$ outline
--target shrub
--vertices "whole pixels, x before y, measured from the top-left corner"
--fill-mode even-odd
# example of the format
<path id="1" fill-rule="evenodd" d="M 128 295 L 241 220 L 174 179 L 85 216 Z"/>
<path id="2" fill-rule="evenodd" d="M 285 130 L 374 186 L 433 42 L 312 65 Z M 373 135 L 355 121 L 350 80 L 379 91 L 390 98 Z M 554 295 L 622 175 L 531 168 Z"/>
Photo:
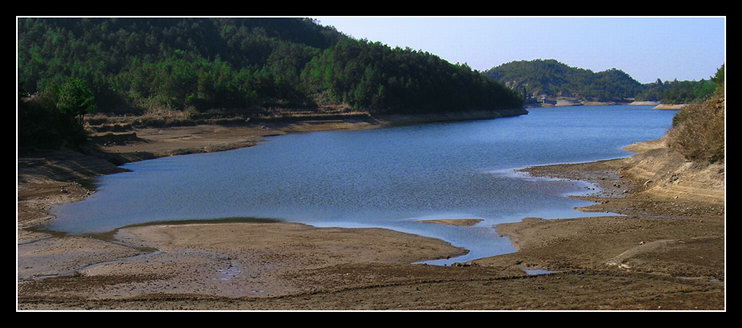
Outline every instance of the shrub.
<path id="1" fill-rule="evenodd" d="M 686 159 L 694 161 L 704 161 L 712 163 L 724 160 L 725 123 L 724 102 L 724 96 L 722 92 L 717 92 L 714 96 L 702 103 L 689 104 L 681 109 L 673 120 L 673 127 L 668 133 L 668 143 L 669 147 L 681 153 Z"/>

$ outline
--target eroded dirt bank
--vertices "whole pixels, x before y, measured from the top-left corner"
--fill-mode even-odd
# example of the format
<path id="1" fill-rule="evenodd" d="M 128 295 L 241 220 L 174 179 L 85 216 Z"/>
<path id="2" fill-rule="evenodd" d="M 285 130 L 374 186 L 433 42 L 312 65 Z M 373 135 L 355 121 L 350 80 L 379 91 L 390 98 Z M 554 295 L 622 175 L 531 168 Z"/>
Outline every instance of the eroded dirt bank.
<path id="1" fill-rule="evenodd" d="M 526 218 L 521 222 L 496 226 L 498 233 L 510 236 L 519 252 L 477 261 L 483 265 L 504 265 L 510 263 L 553 270 L 587 270 L 591 272 L 623 272 L 632 275 L 642 273 L 655 277 L 665 277 L 696 282 L 705 286 L 700 299 L 689 297 L 672 308 L 723 308 L 725 272 L 725 233 L 724 164 L 701 165 L 686 161 L 680 155 L 670 152 L 664 145 L 664 138 L 630 145 L 626 148 L 638 153 L 630 158 L 585 163 L 534 167 L 524 170 L 533 175 L 585 180 L 600 185 L 602 192 L 586 197 L 575 197 L 598 203 L 581 209 L 585 211 L 619 213 L 623 216 L 552 220 Z M 672 295 L 662 288 L 646 290 L 660 300 Z"/>
<path id="2" fill-rule="evenodd" d="M 635 144 L 640 154 L 632 158 L 581 164 L 530 168 L 530 174 L 583 179 L 602 185 L 604 192 L 585 198 L 599 203 L 584 210 L 618 212 L 626 216 L 554 220 L 530 219 L 497 227 L 497 232 L 511 236 L 519 252 L 478 260 L 464 266 L 448 267 L 408 264 L 419 259 L 450 256 L 463 252 L 442 241 L 380 229 L 350 229 L 318 228 L 292 223 L 233 222 L 208 224 L 152 225 L 125 228 L 105 237 L 56 235 L 31 229 L 50 219 L 48 209 L 56 203 L 82 199 L 90 192 L 81 179 L 116 171 L 116 167 L 96 156 L 71 158 L 62 153 L 58 158 L 19 158 L 18 309 L 288 309 L 468 309 L 724 309 L 724 199 L 716 181 L 704 181 L 698 177 L 719 178 L 677 161 L 660 167 L 672 172 L 657 170 L 655 164 L 666 161 L 658 144 Z M 128 157 L 141 152 L 162 155 L 196 141 L 185 149 L 204 149 L 201 145 L 218 144 L 215 149 L 262 136 L 244 132 L 244 138 L 218 137 L 219 133 L 193 133 L 199 130 L 221 128 L 212 126 L 196 126 L 191 130 L 136 131 L 141 142 L 103 147 L 104 151 Z M 704 189 L 709 196 L 696 199 L 691 191 L 684 194 L 675 187 Z M 539 268 L 557 272 L 545 275 L 528 275 L 522 270 Z M 257 127 L 264 135 L 276 132 Z M 171 136 L 157 140 L 156 134 Z"/>

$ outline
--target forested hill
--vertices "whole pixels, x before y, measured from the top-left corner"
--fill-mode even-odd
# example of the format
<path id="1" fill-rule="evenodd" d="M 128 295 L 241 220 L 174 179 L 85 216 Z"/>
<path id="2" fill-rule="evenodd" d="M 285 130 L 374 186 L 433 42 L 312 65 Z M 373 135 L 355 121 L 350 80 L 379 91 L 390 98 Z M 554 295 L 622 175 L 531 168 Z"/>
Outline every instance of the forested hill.
<path id="1" fill-rule="evenodd" d="M 644 90 L 643 85 L 621 70 L 615 69 L 595 73 L 589 70 L 569 66 L 552 59 L 547 60 L 515 61 L 495 67 L 484 72 L 485 75 L 495 80 L 502 82 L 521 93 L 534 98 L 541 96 L 556 97 L 572 97 L 592 101 L 622 101 L 626 98 L 632 98 Z"/>
<path id="2" fill-rule="evenodd" d="M 152 108 L 208 110 L 222 108 L 253 110 L 269 108 L 315 108 L 319 106 L 340 105 L 373 113 L 412 113 L 451 112 L 478 109 L 523 108 L 521 96 L 464 65 L 451 64 L 431 54 L 353 39 L 330 27 L 321 26 L 311 19 L 276 18 L 244 19 L 178 18 L 56 19 L 23 18 L 18 23 L 18 75 L 22 94 L 54 97 L 68 80 L 79 80 L 92 91 L 97 111 L 141 111 Z"/>
<path id="3" fill-rule="evenodd" d="M 552 59 L 547 60 L 515 61 L 498 66 L 483 72 L 486 76 L 505 84 L 525 96 L 526 101 L 534 102 L 543 97 L 551 98 L 566 97 L 589 101 L 605 101 L 620 102 L 632 99 L 639 101 L 659 101 L 665 104 L 676 104 L 698 102 L 705 100 L 712 95 L 716 87 L 712 79 L 695 81 L 664 81 L 658 80 L 653 83 L 642 84 L 621 70 L 613 69 L 595 73 L 590 70 L 569 66 Z"/>

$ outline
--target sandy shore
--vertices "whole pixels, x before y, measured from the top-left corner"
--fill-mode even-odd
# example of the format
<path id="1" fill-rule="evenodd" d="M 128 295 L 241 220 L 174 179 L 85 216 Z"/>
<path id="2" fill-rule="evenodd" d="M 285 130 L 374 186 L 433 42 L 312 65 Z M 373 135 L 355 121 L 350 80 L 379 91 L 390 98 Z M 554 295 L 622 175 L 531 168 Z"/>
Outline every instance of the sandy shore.
<path id="1" fill-rule="evenodd" d="M 477 260 L 473 265 L 450 267 L 409 264 L 418 260 L 459 255 L 465 251 L 442 241 L 383 229 L 353 229 L 319 228 L 293 223 L 259 221 L 145 225 L 124 228 L 103 236 L 65 236 L 32 229 L 50 218 L 48 210 L 54 204 L 82 199 L 92 192 L 85 187 L 84 178 L 113 172 L 117 168 L 95 156 L 26 157 L 19 159 L 18 224 L 18 309 L 213 309 L 242 310 L 281 309 L 420 309 L 433 310 L 470 309 L 725 309 L 724 202 L 713 181 L 703 185 L 701 178 L 715 179 L 719 176 L 679 163 L 659 166 L 667 157 L 658 144 L 637 144 L 634 149 L 642 153 L 629 159 L 529 168 L 528 173 L 586 180 L 602 186 L 603 192 L 584 198 L 598 203 L 583 210 L 618 212 L 626 216 L 553 220 L 529 219 L 496 227 L 497 232 L 511 237 L 518 252 Z M 256 141 L 279 130 L 256 128 L 255 134 L 235 128 L 214 132 L 217 126 L 199 126 L 135 131 L 143 142 L 103 147 L 105 151 L 125 159 L 179 153 L 178 148 L 205 151 Z M 646 177 L 658 167 L 684 171 L 679 176 L 657 171 L 649 184 Z M 543 269 L 558 272 L 544 275 L 527 275 L 523 269 Z M 691 196 L 694 189 L 713 188 L 700 200 Z M 364 122 L 353 128 L 369 128 L 373 125 Z"/>
<path id="2" fill-rule="evenodd" d="M 652 108 L 655 109 L 661 109 L 678 110 L 683 108 L 687 104 L 659 104 Z"/>
<path id="3" fill-rule="evenodd" d="M 358 229 L 318 228 L 296 223 L 215 223 L 145 225 L 120 229 L 112 236 L 120 248 L 127 248 L 137 254 L 120 253 L 112 260 L 95 259 L 96 262 L 77 268 L 75 275 L 64 278 L 33 279 L 22 286 L 25 297 L 48 296 L 47 287 L 61 281 L 66 282 L 53 290 L 53 296 L 74 299 L 101 300 L 140 298 L 153 294 L 182 295 L 208 295 L 233 298 L 246 297 L 273 297 L 313 292 L 326 278 L 311 273 L 323 268 L 375 263 L 386 264 L 404 264 L 427 259 L 461 255 L 467 251 L 439 240 L 382 229 Z M 68 252 L 72 244 L 68 243 L 62 249 L 56 248 L 60 257 L 80 257 Z M 101 281 L 127 281 L 122 283 L 89 284 Z"/>
<path id="4" fill-rule="evenodd" d="M 547 176 L 590 181 L 599 185 L 602 190 L 597 194 L 575 198 L 592 201 L 598 204 L 579 209 L 584 211 L 621 213 L 626 216 L 551 220 L 527 218 L 517 223 L 497 225 L 498 233 L 510 236 L 519 253 L 482 260 L 482 265 L 506 261 L 511 256 L 523 261 L 522 265 L 548 268 L 552 270 L 573 269 L 601 270 L 614 268 L 627 272 L 639 272 L 705 281 L 711 285 L 723 286 L 725 267 L 724 202 L 723 165 L 717 164 L 699 167 L 690 165 L 681 156 L 671 153 L 664 145 L 664 140 L 660 139 L 631 145 L 627 149 L 637 152 L 635 156 L 621 159 L 584 163 L 533 167 L 523 170 L 535 176 Z M 715 297 L 721 298 L 723 294 L 719 289 Z"/>

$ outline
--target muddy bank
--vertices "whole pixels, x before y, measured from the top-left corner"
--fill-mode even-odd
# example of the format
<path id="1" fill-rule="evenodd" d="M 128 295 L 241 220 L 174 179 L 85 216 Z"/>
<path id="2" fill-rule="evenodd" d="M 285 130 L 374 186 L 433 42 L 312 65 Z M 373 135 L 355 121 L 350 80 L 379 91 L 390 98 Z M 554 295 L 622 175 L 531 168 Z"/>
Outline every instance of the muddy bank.
<path id="1" fill-rule="evenodd" d="M 582 210 L 616 212 L 626 216 L 552 220 L 534 218 L 497 227 L 498 233 L 510 236 L 519 250 L 515 253 L 477 260 L 468 265 L 443 267 L 408 263 L 422 259 L 453 256 L 465 251 L 441 241 L 382 229 L 351 229 L 319 228 L 293 223 L 242 222 L 157 224 L 124 228 L 107 237 L 56 235 L 27 229 L 49 220 L 48 210 L 53 204 L 82 199 L 90 192 L 82 178 L 105 174 L 117 168 L 95 156 L 82 157 L 69 162 L 63 153 L 57 161 L 38 156 L 36 160 L 19 159 L 19 164 L 18 241 L 18 309 L 128 309 L 325 310 L 332 309 L 423 310 L 620 309 L 725 309 L 724 201 L 719 202 L 717 189 L 709 191 L 710 198 L 695 199 L 691 193 L 673 194 L 662 188 L 687 187 L 688 182 L 701 189 L 716 185 L 703 182 L 691 167 L 671 163 L 660 167 L 662 147 L 652 143 L 633 145 L 640 154 L 631 158 L 589 163 L 528 168 L 530 174 L 586 180 L 604 187 L 601 193 L 581 198 L 598 203 Z M 137 136 L 146 141 L 104 146 L 105 151 L 131 159 L 144 152 L 157 157 L 181 152 L 177 150 L 207 151 L 251 141 L 272 134 L 289 132 L 265 126 L 249 133 L 241 127 L 205 126 L 136 130 Z M 354 128 L 377 128 L 373 123 L 324 122 Z M 315 129 L 321 125 L 287 125 L 281 129 Z M 551 274 L 529 276 L 524 270 L 549 269 Z M 656 168 L 684 170 L 679 178 Z M 653 182 L 646 183 L 648 171 L 655 173 Z"/>
<path id="2" fill-rule="evenodd" d="M 621 213 L 625 216 L 548 220 L 526 217 L 521 222 L 497 225 L 496 232 L 510 237 L 519 252 L 475 261 L 482 266 L 515 265 L 525 268 L 546 268 L 550 270 L 586 270 L 590 272 L 624 272 L 628 274 L 648 274 L 654 277 L 665 277 L 696 282 L 705 286 L 702 293 L 708 299 L 692 306 L 678 308 L 702 308 L 723 309 L 725 273 L 725 227 L 724 180 L 722 164 L 702 165 L 688 163 L 678 155 L 670 152 L 664 145 L 664 140 L 660 139 L 632 145 L 626 148 L 638 154 L 628 158 L 585 163 L 533 167 L 523 170 L 535 176 L 546 176 L 589 181 L 598 184 L 602 190 L 595 195 L 574 197 L 597 203 L 580 209 L 584 211 Z M 659 288 L 645 290 L 659 300 L 666 296 L 667 290 Z M 679 177 L 688 177 L 684 182 Z"/>
<path id="3" fill-rule="evenodd" d="M 91 134 L 96 145 L 85 146 L 84 152 L 64 150 L 23 154 L 18 160 L 17 235 L 17 273 L 20 295 L 25 299 L 40 297 L 51 299 L 62 297 L 93 299 L 99 295 L 129 297 L 148 294 L 204 293 L 204 289 L 195 288 L 181 279 L 210 281 L 202 276 L 195 277 L 188 269 L 199 270 L 216 265 L 208 260 L 230 258 L 241 259 L 241 263 L 259 271 L 269 270 L 265 264 L 276 265 L 275 260 L 297 259 L 282 264 L 290 272 L 312 268 L 320 263 L 324 266 L 358 262 L 403 263 L 461 255 L 467 252 L 442 241 L 380 229 L 322 229 L 291 224 L 277 223 L 267 226 L 253 225 L 236 227 L 232 224 L 220 224 L 208 227 L 219 231 L 197 235 L 205 240 L 221 239 L 216 236 L 230 236 L 235 244 L 245 244 L 243 239 L 234 239 L 249 235 L 248 230 L 258 236 L 272 236 L 270 248 L 279 247 L 268 261 L 263 258 L 255 264 L 244 259 L 247 253 L 253 261 L 261 251 L 251 249 L 208 251 L 209 245 L 192 245 L 202 256 L 180 256 L 161 250 L 173 246 L 143 238 L 141 242 L 132 243 L 130 230 L 141 232 L 142 227 L 130 228 L 107 237 L 66 235 L 48 232 L 38 228 L 53 218 L 48 211 L 57 204 L 82 200 L 94 192 L 93 179 L 98 176 L 123 171 L 115 165 L 133 161 L 188 153 L 217 151 L 255 145 L 265 136 L 314 131 L 377 128 L 397 123 L 392 121 L 381 121 L 354 118 L 348 119 L 269 120 L 259 124 L 208 124 L 134 128 L 130 118 L 98 118 L 92 121 L 96 131 Z M 172 267 L 159 268 L 146 275 L 142 265 L 156 259 L 176 264 Z M 158 236 L 167 235 L 190 236 L 182 226 L 169 225 Z M 210 289 L 208 295 L 234 296 L 235 288 Z M 108 271 L 104 274 L 91 274 L 113 266 L 132 265 L 137 269 Z M 125 285 L 126 292 L 106 292 L 101 285 Z M 69 287 L 86 291 L 69 295 L 59 291 Z M 306 242 L 285 245 L 287 235 Z M 45 291 L 54 281 L 63 284 L 39 294 L 36 286 Z M 259 296 L 276 295 L 276 292 L 261 292 Z M 275 284 L 283 286 L 292 284 L 276 278 L 284 282 Z M 130 236 L 122 239 L 116 237 L 126 233 Z M 187 252 L 177 247 L 175 253 Z M 144 281 L 159 281 L 150 285 Z M 234 269 L 226 268 L 226 275 Z"/>
<path id="4" fill-rule="evenodd" d="M 511 236 L 518 252 L 477 260 L 462 266 L 435 266 L 406 264 L 415 257 L 457 251 L 435 240 L 378 229 L 320 229 L 298 224 L 221 223 L 208 225 L 155 225 L 122 229 L 116 234 L 123 247 L 146 246 L 154 249 L 143 255 L 96 262 L 78 269 L 75 275 L 21 281 L 19 299 L 21 309 L 128 309 L 327 310 L 332 309 L 417 310 L 521 310 L 525 309 L 652 310 L 725 310 L 724 207 L 713 203 L 661 198 L 645 192 L 643 184 L 627 173 L 629 158 L 588 163 L 528 168 L 531 174 L 588 180 L 605 187 L 602 193 L 586 197 L 598 203 L 583 210 L 615 211 L 626 216 L 549 220 L 528 217 L 521 222 L 496 226 L 499 233 Z M 524 270 L 551 270 L 550 274 L 528 275 Z M 243 243 L 237 236 L 250 236 L 251 243 Z"/>
<path id="5" fill-rule="evenodd" d="M 380 128 L 391 126 L 469 120 L 491 119 L 528 114 L 525 109 L 510 109 L 494 111 L 476 111 L 453 113 L 404 115 L 373 115 L 353 112 L 345 113 L 301 113 L 275 114 L 268 116 L 215 118 L 195 120 L 183 117 L 159 117 L 154 118 L 101 116 L 87 120 L 86 128 L 90 131 L 93 142 L 99 147 L 100 151 L 89 151 L 96 156 L 104 158 L 118 165 L 128 162 L 167 156 L 195 153 L 219 151 L 252 146 L 264 140 L 264 137 L 284 134 L 334 130 L 354 130 Z"/>
<path id="6" fill-rule="evenodd" d="M 22 295 L 27 298 L 48 297 L 81 298 L 93 300 L 135 298 L 154 294 L 175 295 L 186 294 L 228 297 L 274 297 L 314 291 L 317 285 L 302 282 L 313 277 L 315 269 L 363 263 L 403 264 L 426 259 L 461 255 L 467 251 L 439 240 L 382 229 L 359 229 L 317 228 L 301 224 L 276 222 L 264 223 L 258 222 L 171 224 L 147 225 L 118 229 L 112 239 L 119 247 L 142 251 L 132 254 L 119 253 L 116 259 L 102 260 L 77 268 L 74 274 L 53 278 L 28 280 L 20 285 Z M 74 251 L 78 247 L 68 242 L 54 252 L 62 259 L 76 257 Z M 47 263 L 55 262 L 50 258 L 46 257 Z"/>
<path id="7" fill-rule="evenodd" d="M 262 141 L 267 136 L 283 135 L 289 133 L 296 133 L 335 130 L 352 130 L 367 129 L 383 127 L 382 123 L 375 121 L 352 120 L 348 121 L 338 120 L 326 121 L 302 121 L 286 123 L 230 125 L 205 124 L 186 126 L 162 127 L 145 127 L 133 129 L 128 132 L 116 133 L 107 132 L 103 133 L 94 133 L 93 138 L 102 152 L 97 155 L 118 164 L 146 159 L 194 153 L 213 152 L 253 146 Z M 131 141 L 125 140 L 132 134 L 136 134 L 136 139 Z"/>
<path id="8" fill-rule="evenodd" d="M 336 130 L 355 130 L 381 128 L 396 125 L 453 120 L 484 119 L 525 114 L 526 110 L 506 110 L 502 111 L 484 111 L 453 114 L 439 114 L 408 116 L 390 116 L 377 119 L 366 114 L 350 113 L 343 114 L 331 113 L 326 115 L 293 113 L 289 115 L 262 116 L 260 124 L 245 119 L 228 118 L 228 124 L 217 118 L 190 121 L 181 114 L 168 112 L 150 117 L 132 116 L 96 116 L 87 120 L 86 127 L 91 136 L 91 142 L 78 150 L 38 151 L 20 154 L 18 158 L 17 184 L 18 190 L 18 224 L 22 228 L 43 224 L 51 219 L 48 210 L 55 205 L 80 200 L 95 192 L 94 179 L 99 176 L 124 171 L 117 166 L 130 162 L 186 154 L 221 151 L 253 146 L 262 141 L 265 137 L 295 133 Z"/>
<path id="9" fill-rule="evenodd" d="M 638 154 L 626 160 L 626 174 L 636 182 L 641 184 L 641 191 L 645 194 L 650 194 L 655 197 L 664 198 L 670 200 L 681 199 L 679 200 L 706 202 L 723 206 L 725 198 L 725 163 L 701 164 L 686 160 L 679 154 L 668 149 L 665 138 L 632 145 L 625 148 Z"/>

